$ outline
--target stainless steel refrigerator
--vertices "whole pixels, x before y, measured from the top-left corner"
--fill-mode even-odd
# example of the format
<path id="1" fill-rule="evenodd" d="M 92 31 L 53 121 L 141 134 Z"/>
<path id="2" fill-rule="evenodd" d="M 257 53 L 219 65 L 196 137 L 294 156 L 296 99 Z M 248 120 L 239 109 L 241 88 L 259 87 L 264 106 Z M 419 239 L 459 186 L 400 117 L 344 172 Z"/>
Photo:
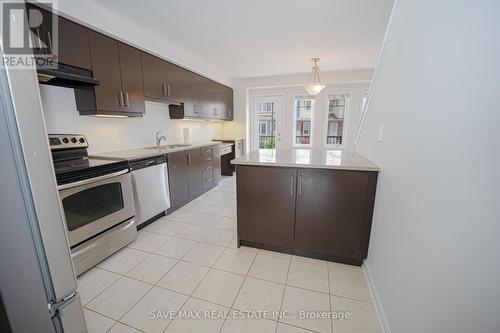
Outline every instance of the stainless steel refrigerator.
<path id="1" fill-rule="evenodd" d="M 35 69 L 6 68 L 0 64 L 0 261 L 0 326 L 3 330 L 15 332 L 87 332 L 83 311 L 79 297 L 67 239 L 65 225 L 57 190 L 55 177 L 48 144 Z M 0 49 L 2 58 L 4 52 Z"/>

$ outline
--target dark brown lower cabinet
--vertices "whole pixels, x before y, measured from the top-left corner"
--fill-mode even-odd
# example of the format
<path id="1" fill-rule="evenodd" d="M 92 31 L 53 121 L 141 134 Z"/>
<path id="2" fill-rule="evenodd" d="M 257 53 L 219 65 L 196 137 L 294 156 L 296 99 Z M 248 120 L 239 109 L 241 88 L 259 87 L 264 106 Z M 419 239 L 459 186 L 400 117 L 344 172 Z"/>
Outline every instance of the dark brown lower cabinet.
<path id="1" fill-rule="evenodd" d="M 292 168 L 237 166 L 237 205 L 238 237 L 240 241 L 247 245 L 291 253 L 293 242 L 294 226 L 296 169 Z"/>
<path id="2" fill-rule="evenodd" d="M 212 158 L 215 149 L 215 145 L 209 148 L 201 148 L 191 149 L 167 154 L 167 161 L 169 177 L 169 183 L 171 203 L 171 208 L 167 211 L 171 212 L 179 208 L 200 195 L 204 192 L 212 188 L 217 185 L 219 180 L 214 177 L 213 172 L 213 162 L 206 159 L 210 156 L 205 153 L 202 156 L 202 149 L 205 152 L 209 151 Z"/>
<path id="3" fill-rule="evenodd" d="M 201 149 L 193 149 L 187 151 L 188 157 L 188 166 L 189 174 L 188 181 L 189 195 L 189 199 L 191 200 L 197 197 L 203 193 L 203 183 L 202 160 Z"/>
<path id="4" fill-rule="evenodd" d="M 312 169 L 298 169 L 297 198 L 295 214 L 295 225 L 294 252 L 309 255 L 343 258 L 361 259 L 366 257 L 366 247 L 362 245 L 365 237 L 371 226 L 371 213 L 375 190 L 376 173 L 359 171 Z"/>
<path id="5" fill-rule="evenodd" d="M 250 166 L 237 165 L 237 191 L 238 237 L 241 245 L 255 246 L 310 257 L 359 265 L 367 255 L 378 172 L 323 169 L 308 169 Z"/>
<path id="6" fill-rule="evenodd" d="M 187 155 L 185 151 L 180 152 L 168 154 L 168 163 L 169 183 L 170 193 L 171 207 L 174 208 L 180 207 L 189 201 L 188 180 L 188 175 L 189 173 L 187 161 Z"/>

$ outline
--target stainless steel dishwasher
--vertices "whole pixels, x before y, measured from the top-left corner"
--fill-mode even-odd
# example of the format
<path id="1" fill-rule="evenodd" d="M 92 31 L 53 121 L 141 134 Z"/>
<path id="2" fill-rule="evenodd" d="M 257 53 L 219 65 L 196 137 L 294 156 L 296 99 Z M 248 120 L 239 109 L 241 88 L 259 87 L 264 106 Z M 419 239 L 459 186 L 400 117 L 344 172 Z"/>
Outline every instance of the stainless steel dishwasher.
<path id="1" fill-rule="evenodd" d="M 142 227 L 153 218 L 165 212 L 170 206 L 170 200 L 167 163 L 166 156 L 160 156 L 151 158 L 133 161 L 129 163 L 131 172 L 135 207 L 135 217 L 138 228 Z"/>

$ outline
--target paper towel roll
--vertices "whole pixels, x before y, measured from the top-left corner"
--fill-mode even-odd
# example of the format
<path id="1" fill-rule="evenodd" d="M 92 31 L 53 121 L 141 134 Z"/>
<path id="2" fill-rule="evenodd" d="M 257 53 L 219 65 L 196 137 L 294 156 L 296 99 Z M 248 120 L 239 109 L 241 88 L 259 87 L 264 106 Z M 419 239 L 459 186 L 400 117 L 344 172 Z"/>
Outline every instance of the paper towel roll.
<path id="1" fill-rule="evenodd" d="M 188 128 L 182 128 L 183 134 L 183 142 L 185 143 L 189 143 L 191 142 L 190 135 L 191 131 L 190 130 L 192 129 Z"/>

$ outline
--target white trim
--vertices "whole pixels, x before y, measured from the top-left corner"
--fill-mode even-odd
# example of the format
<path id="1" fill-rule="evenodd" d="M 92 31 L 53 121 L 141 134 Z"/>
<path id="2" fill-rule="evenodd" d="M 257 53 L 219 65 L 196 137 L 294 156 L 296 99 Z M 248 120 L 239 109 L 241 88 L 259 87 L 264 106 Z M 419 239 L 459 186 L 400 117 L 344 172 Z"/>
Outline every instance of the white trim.
<path id="1" fill-rule="evenodd" d="M 381 300 L 377 291 L 370 268 L 368 264 L 367 260 L 364 260 L 363 266 L 362 266 L 369 289 L 371 295 L 374 302 L 374 306 L 376 310 L 381 330 L 382 333 L 391 333 L 391 330 L 384 312 Z"/>
<path id="2" fill-rule="evenodd" d="M 274 134 L 275 138 L 275 142 L 276 148 L 282 148 L 283 114 L 285 95 L 281 93 L 275 94 L 258 94 L 254 95 L 250 92 L 249 96 L 250 102 L 249 116 L 250 120 L 250 128 L 247 137 L 247 151 L 253 151 L 258 148 L 258 140 L 255 136 L 255 132 L 254 131 L 258 130 L 257 138 L 260 134 L 260 127 L 258 123 L 258 117 L 255 113 L 256 100 L 260 98 L 264 99 L 267 98 L 276 97 L 275 101 L 279 104 L 274 112 L 276 123 L 276 130 Z"/>
<path id="3" fill-rule="evenodd" d="M 362 130 L 363 130 L 367 112 L 371 103 L 372 98 L 376 85 L 380 70 L 383 64 L 383 56 L 390 29 L 394 19 L 396 10 L 400 0 L 395 0 L 391 13 L 387 27 L 382 44 L 378 57 L 377 66 L 375 67 L 375 71 L 373 75 L 371 83 L 369 87 L 367 99 L 364 110 L 362 110 L 361 122 L 354 142 L 355 146 L 357 144 L 361 135 Z"/>

